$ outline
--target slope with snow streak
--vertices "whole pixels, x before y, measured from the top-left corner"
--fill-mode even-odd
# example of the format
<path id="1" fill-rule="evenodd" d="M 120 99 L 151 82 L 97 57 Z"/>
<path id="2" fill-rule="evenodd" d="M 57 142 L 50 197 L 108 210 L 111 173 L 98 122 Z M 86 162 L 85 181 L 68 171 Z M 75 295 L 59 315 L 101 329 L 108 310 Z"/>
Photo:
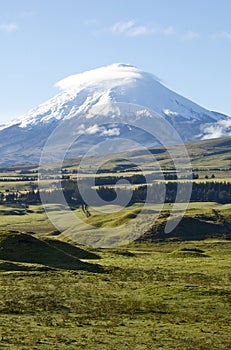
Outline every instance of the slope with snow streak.
<path id="1" fill-rule="evenodd" d="M 62 120 L 68 118 L 75 117 L 76 114 L 88 112 L 94 106 L 105 104 L 112 102 L 132 103 L 144 106 L 165 117 L 172 117 L 181 116 L 187 119 L 205 119 L 215 121 L 220 118 L 215 114 L 205 109 L 185 98 L 175 93 L 162 85 L 154 75 L 144 72 L 133 66 L 124 64 L 114 64 L 109 66 L 70 76 L 62 80 L 54 85 L 63 91 L 56 96 L 6 126 L 17 125 L 21 127 L 26 127 L 30 125 L 35 125 L 39 123 L 46 123 L 54 120 Z"/>
<path id="2" fill-rule="evenodd" d="M 13 159 L 11 151 L 16 153 L 20 160 L 34 161 L 38 159 L 38 154 L 50 132 L 63 121 L 72 119 L 76 128 L 83 133 L 88 130 L 87 134 L 96 135 L 98 131 L 102 133 L 102 129 L 97 130 L 97 125 L 112 122 L 133 122 L 142 114 L 142 123 L 137 126 L 146 125 L 151 125 L 152 116 L 148 109 L 159 115 L 169 122 L 177 131 L 185 142 L 208 137 L 207 133 L 211 131 L 213 126 L 229 117 L 209 111 L 165 87 L 154 75 L 144 72 L 133 66 L 126 64 L 119 63 L 78 74 L 72 75 L 58 82 L 55 86 L 61 90 L 59 94 L 21 117 L 0 128 L 0 133 L 3 159 L 7 153 Z M 116 107 L 116 103 L 141 105 L 145 108 L 132 117 Z M 112 132 L 111 136 L 118 136 L 120 132 Z M 110 136 L 110 131 L 105 130 L 105 135 Z M 102 109 L 102 113 L 95 113 Z M 23 154 L 26 149 L 26 158 Z M 28 139 L 33 136 L 33 141 Z M 36 151 L 32 147 L 36 145 Z"/>

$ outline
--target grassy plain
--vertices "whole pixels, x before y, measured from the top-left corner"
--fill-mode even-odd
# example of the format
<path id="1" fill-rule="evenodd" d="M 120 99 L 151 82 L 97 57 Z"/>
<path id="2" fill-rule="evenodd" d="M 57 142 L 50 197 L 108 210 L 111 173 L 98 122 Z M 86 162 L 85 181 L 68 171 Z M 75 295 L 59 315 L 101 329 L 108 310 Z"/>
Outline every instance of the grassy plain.
<path id="1" fill-rule="evenodd" d="M 183 349 L 192 350 L 231 349 L 230 333 L 231 329 L 231 274 L 230 270 L 231 258 L 231 243 L 223 240 L 206 240 L 200 242 L 196 241 L 177 243 L 135 244 L 126 248 L 114 250 L 98 250 L 102 259 L 94 261 L 104 267 L 104 273 L 92 273 L 84 271 L 64 271 L 59 269 L 48 271 L 8 271 L 0 273 L 1 284 L 0 319 L 1 340 L 0 348 L 12 350 L 25 349 L 47 349 L 126 350 Z"/>
<path id="2" fill-rule="evenodd" d="M 43 207 L 39 205 L 18 205 L 12 204 L 0 206 L 0 296 L 0 349 L 15 350 L 30 350 L 34 349 L 51 350 L 55 349 L 118 350 L 153 350 L 157 349 L 172 350 L 224 350 L 231 349 L 231 274 L 230 270 L 231 258 L 231 204 L 223 205 L 211 202 L 189 203 L 184 219 L 176 230 L 170 235 L 165 235 L 163 230 L 172 205 L 165 204 L 157 221 L 149 226 L 150 220 L 158 214 L 161 205 L 152 205 L 140 216 L 142 205 L 138 204 L 106 215 L 89 208 L 93 215 L 87 219 L 80 208 L 72 211 L 82 223 L 59 234 L 49 220 Z M 187 144 L 193 168 L 199 175 L 202 182 L 206 175 L 213 181 L 230 180 L 231 138 Z M 121 235 L 126 234 L 127 227 L 138 216 L 140 221 L 132 229 L 140 228 L 143 232 L 146 224 L 150 228 L 140 241 L 121 247 L 106 249 L 86 249 L 69 245 L 65 242 L 78 241 L 78 237 L 106 229 L 108 242 L 114 238 L 110 233 L 113 228 L 119 228 Z M 0 175 L 0 191 L 22 191 L 31 189 L 35 182 L 25 181 L 9 181 L 23 175 L 28 176 L 36 174 L 37 166 L 15 167 L 3 170 Z M 121 154 L 119 159 L 107 163 L 105 176 L 121 175 L 117 169 L 122 169 L 129 176 L 137 173 L 126 160 L 126 154 Z M 171 164 L 168 153 L 161 149 L 153 151 L 155 158 L 167 172 Z M 74 177 L 78 162 L 68 160 L 65 165 L 66 174 Z M 63 209 L 58 205 L 49 205 L 57 221 L 62 221 Z M 131 152 L 129 158 L 134 163 L 146 156 L 138 152 Z M 144 161 L 146 173 L 153 171 L 153 162 L 151 158 Z M 181 157 L 180 149 L 176 145 L 174 155 Z M 46 180 L 48 188 L 53 180 Z M 92 176 L 85 171 L 82 176 Z M 215 179 L 211 179 L 211 174 L 215 174 Z M 182 166 L 185 159 L 181 159 Z"/>
<path id="3" fill-rule="evenodd" d="M 38 205 L 31 205 L 28 207 L 24 207 L 20 205 L 0 205 L 0 213 L 1 217 L 0 228 L 2 230 L 13 230 L 25 232 L 31 232 L 36 233 L 47 234 L 55 230 L 54 226 L 51 223 L 48 219 L 46 214 L 42 206 Z"/>
<path id="4" fill-rule="evenodd" d="M 13 250 L 8 243 L 8 249 L 3 249 L 2 253 L 9 252 L 7 256 L 1 255 L 0 268 L 0 349 L 18 350 L 45 349 L 125 350 L 183 349 L 188 350 L 231 349 L 230 333 L 231 329 L 231 242 L 221 238 L 205 239 L 210 232 L 200 232 L 199 240 L 194 241 L 190 231 L 191 227 L 184 231 L 190 240 L 186 240 L 184 235 L 160 241 L 158 237 L 153 236 L 153 243 L 132 243 L 128 246 L 114 249 L 96 249 L 86 254 L 62 242 L 70 240 L 70 236 L 63 234 L 55 236 L 52 232 L 48 218 L 40 206 L 30 206 L 26 208 L 9 207 L 2 206 L 1 211 L 1 229 L 12 227 L 28 232 L 32 229 L 34 240 L 22 245 L 14 244 Z M 209 228 L 224 226 L 221 217 L 231 223 L 230 204 L 224 205 L 209 202 L 205 203 L 190 203 L 185 217 L 212 223 Z M 76 208 L 76 215 L 99 227 L 106 226 L 109 230 L 120 223 L 122 217 L 125 221 L 139 212 L 139 206 L 135 205 L 105 220 L 105 216 L 98 213 L 88 219 Z M 161 216 L 169 213 L 169 205 L 165 204 Z M 35 237 L 40 238 L 39 244 L 34 247 Z M 149 209 L 155 212 L 160 208 L 156 205 Z M 25 250 L 25 256 L 15 254 L 22 251 L 23 246 Z M 58 216 L 60 207 L 54 206 Z"/>

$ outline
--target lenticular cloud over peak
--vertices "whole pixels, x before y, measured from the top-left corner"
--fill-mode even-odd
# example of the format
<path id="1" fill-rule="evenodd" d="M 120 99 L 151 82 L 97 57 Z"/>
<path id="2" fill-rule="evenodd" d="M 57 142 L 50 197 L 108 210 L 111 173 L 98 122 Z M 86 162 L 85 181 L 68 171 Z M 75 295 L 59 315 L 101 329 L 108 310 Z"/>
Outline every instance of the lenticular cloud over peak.
<path id="1" fill-rule="evenodd" d="M 71 75 L 59 81 L 54 86 L 62 91 L 65 91 L 69 89 L 78 88 L 76 89 L 86 86 L 102 85 L 103 84 L 108 86 L 109 85 L 113 86 L 122 84 L 129 83 L 138 79 L 144 78 L 145 75 L 151 79 L 160 80 L 153 75 L 149 73 L 145 73 L 136 67 L 132 65 L 123 63 L 117 63 L 92 70 L 77 74 Z"/>

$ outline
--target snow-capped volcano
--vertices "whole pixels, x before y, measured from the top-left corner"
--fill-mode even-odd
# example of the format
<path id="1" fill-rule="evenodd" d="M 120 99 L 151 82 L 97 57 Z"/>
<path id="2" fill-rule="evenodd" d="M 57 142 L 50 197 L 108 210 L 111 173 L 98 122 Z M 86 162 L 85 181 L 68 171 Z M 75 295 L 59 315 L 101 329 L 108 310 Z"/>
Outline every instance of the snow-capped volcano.
<path id="1" fill-rule="evenodd" d="M 133 66 L 119 63 L 89 71 L 80 74 L 72 75 L 56 83 L 55 86 L 61 90 L 59 94 L 18 119 L 11 122 L 3 127 L 8 127 L 13 125 L 17 125 L 23 128 L 41 123 L 48 123 L 55 120 L 61 120 L 74 117 L 80 113 L 86 113 L 94 106 L 119 102 L 126 103 L 132 103 L 146 107 L 161 115 L 166 118 L 173 118 L 180 115 L 186 119 L 207 119 L 207 121 L 215 121 L 219 119 L 219 115 L 207 110 L 166 88 L 160 82 L 154 75 L 144 72 Z"/>
<path id="2" fill-rule="evenodd" d="M 77 134 L 85 135 L 84 146 L 86 150 L 90 144 L 94 143 L 89 137 L 117 137 L 122 135 L 126 139 L 129 128 L 119 127 L 118 123 L 129 123 L 140 128 L 144 126 L 151 130 L 153 118 L 152 112 L 161 117 L 173 126 L 185 142 L 209 137 L 218 125 L 226 125 L 226 120 L 230 121 L 230 117 L 209 111 L 165 87 L 158 78 L 131 65 L 119 63 L 70 76 L 58 82 L 54 85 L 61 90 L 58 95 L 17 119 L 5 125 L 0 127 L 1 163 L 20 162 L 33 162 L 38 161 L 42 149 L 48 137 L 57 126 L 66 121 L 71 123 L 71 128 Z M 139 108 L 132 109 L 131 105 L 138 105 Z M 79 154 L 83 154 L 83 149 L 79 148 Z M 107 127 L 108 122 L 115 124 Z M 144 144 L 145 137 L 141 136 Z M 148 146 L 152 145 L 148 139 Z"/>

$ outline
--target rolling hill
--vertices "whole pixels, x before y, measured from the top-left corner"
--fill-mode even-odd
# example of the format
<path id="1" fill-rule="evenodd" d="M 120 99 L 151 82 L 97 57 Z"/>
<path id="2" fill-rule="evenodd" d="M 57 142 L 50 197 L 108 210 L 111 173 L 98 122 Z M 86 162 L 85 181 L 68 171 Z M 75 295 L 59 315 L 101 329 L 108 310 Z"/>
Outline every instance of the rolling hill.
<path id="1" fill-rule="evenodd" d="M 30 269 L 30 264 L 36 264 L 43 265 L 50 268 L 72 270 L 83 270 L 93 272 L 98 272 L 102 271 L 99 265 L 81 261 L 80 259 L 95 259 L 99 258 L 97 255 L 83 250 L 64 242 L 55 242 L 54 240 L 44 239 L 44 240 L 36 238 L 28 234 L 12 231 L 0 231 L 0 261 L 1 259 L 0 269 L 11 269 L 22 270 L 25 268 L 26 270 Z M 26 265 L 20 264 L 21 263 L 26 263 Z"/>

